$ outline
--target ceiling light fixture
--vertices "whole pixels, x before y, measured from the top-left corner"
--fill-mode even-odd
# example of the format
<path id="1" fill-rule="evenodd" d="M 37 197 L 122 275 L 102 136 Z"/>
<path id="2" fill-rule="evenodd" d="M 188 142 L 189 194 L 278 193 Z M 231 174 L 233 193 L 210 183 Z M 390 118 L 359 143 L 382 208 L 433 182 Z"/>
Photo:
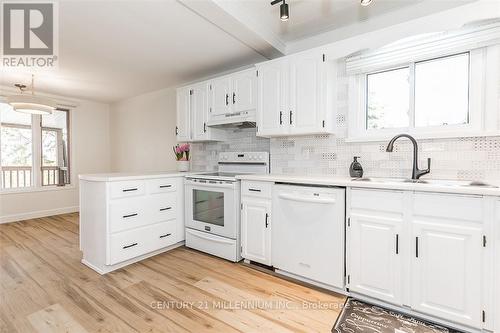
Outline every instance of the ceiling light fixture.
<path id="1" fill-rule="evenodd" d="M 8 96 L 7 99 L 7 103 L 12 106 L 15 111 L 23 113 L 43 115 L 52 113 L 56 107 L 56 104 L 54 100 L 45 97 L 35 96 L 34 85 L 34 75 L 32 75 L 31 87 L 28 88 L 25 84 L 14 84 L 20 90 L 20 94 Z M 26 91 L 31 91 L 31 94 L 25 94 Z"/>
<path id="2" fill-rule="evenodd" d="M 360 4 L 363 6 L 367 6 L 371 4 L 372 2 L 372 0 L 360 0 Z"/>
<path id="3" fill-rule="evenodd" d="M 285 0 L 275 0 L 271 2 L 271 5 L 274 5 L 279 3 L 282 2 L 280 6 L 280 19 L 283 21 L 287 21 L 289 18 L 289 8 L 288 4 L 286 4 Z"/>

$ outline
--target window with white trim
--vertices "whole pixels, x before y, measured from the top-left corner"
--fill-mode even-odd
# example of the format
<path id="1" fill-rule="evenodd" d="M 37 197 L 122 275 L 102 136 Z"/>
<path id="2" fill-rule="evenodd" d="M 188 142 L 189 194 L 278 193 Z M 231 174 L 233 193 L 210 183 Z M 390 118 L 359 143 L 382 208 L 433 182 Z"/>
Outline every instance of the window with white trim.
<path id="1" fill-rule="evenodd" d="M 464 52 L 444 55 L 358 75 L 351 77 L 350 126 L 349 137 L 354 140 L 373 139 L 384 140 L 397 133 L 405 132 L 422 138 L 445 137 L 457 137 L 471 135 L 480 135 L 483 128 L 484 114 L 484 97 L 486 69 L 484 60 L 487 49 L 480 49 Z"/>
<path id="2" fill-rule="evenodd" d="M 500 20 L 485 20 L 466 25 L 457 30 L 422 34 L 406 38 L 377 49 L 366 50 L 349 56 L 345 59 L 346 73 L 349 81 L 348 122 L 348 141 L 377 141 L 390 139 L 392 135 L 405 132 L 419 138 L 443 138 L 500 135 L 500 94 L 498 87 L 500 80 Z"/>
<path id="3" fill-rule="evenodd" d="M 69 124 L 70 116 L 69 110 L 55 109 L 51 115 L 32 115 L 16 112 L 8 105 L 0 102 L 0 182 L 2 191 L 19 191 L 60 186 L 70 185 L 70 162 L 69 158 L 70 142 L 70 128 Z"/>
<path id="4" fill-rule="evenodd" d="M 417 128 L 435 126 L 442 126 L 465 125 L 469 124 L 469 90 L 470 80 L 469 65 L 470 53 L 465 53 L 412 63 L 405 67 L 365 74 L 364 82 L 366 93 L 365 100 L 366 130 L 398 128 Z"/>

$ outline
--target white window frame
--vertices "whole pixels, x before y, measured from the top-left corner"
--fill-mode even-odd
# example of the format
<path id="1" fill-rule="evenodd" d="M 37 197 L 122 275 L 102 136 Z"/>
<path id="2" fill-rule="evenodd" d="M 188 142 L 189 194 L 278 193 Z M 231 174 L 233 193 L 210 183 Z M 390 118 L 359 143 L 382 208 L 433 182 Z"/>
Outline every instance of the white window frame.
<path id="1" fill-rule="evenodd" d="M 13 188 L 3 189 L 3 180 L 0 175 L 0 195 L 9 194 L 14 194 L 60 190 L 69 190 L 75 188 L 75 178 L 73 149 L 74 133 L 73 118 L 74 114 L 73 110 L 69 109 L 69 145 L 68 150 L 70 154 L 68 157 L 69 159 L 70 179 L 70 183 L 63 186 L 53 185 L 42 185 L 42 172 L 41 168 L 42 148 L 42 136 L 41 115 L 31 115 L 32 143 L 32 185 L 28 187 Z M 0 163 L 0 174 L 2 171 L 2 166 Z"/>
<path id="2" fill-rule="evenodd" d="M 349 76 L 349 98 L 348 135 L 346 142 L 385 141 L 389 140 L 395 135 L 402 133 L 407 133 L 418 139 L 449 138 L 479 136 L 500 135 L 500 130 L 498 126 L 498 97 L 499 67 L 498 63 L 499 55 L 499 46 L 495 46 L 457 52 L 440 54 L 428 59 L 405 63 L 370 72 Z M 415 127 L 414 93 L 415 63 L 466 53 L 470 53 L 469 64 L 469 124 L 421 127 Z M 376 73 L 406 67 L 410 68 L 410 127 L 378 129 L 367 129 L 367 115 L 366 82 L 368 74 Z"/>

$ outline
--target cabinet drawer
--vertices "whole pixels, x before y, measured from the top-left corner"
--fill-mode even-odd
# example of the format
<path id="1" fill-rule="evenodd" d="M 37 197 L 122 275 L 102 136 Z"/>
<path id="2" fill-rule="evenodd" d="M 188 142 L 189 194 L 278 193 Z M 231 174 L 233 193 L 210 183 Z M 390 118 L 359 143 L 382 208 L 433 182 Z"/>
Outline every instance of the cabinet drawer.
<path id="1" fill-rule="evenodd" d="M 455 220 L 464 220 L 482 222 L 483 220 L 483 202 L 482 197 L 474 196 L 460 195 L 431 193 L 415 193 L 413 210 L 415 215 L 450 219 Z"/>
<path id="2" fill-rule="evenodd" d="M 128 197 L 139 196 L 145 194 L 145 185 L 143 180 L 139 180 L 137 181 L 132 181 L 114 182 L 109 184 L 110 190 L 110 198 L 113 199 L 124 198 Z"/>
<path id="3" fill-rule="evenodd" d="M 111 265 L 143 255 L 170 245 L 174 244 L 176 239 L 175 230 L 175 220 L 164 223 L 160 223 L 144 227 L 121 232 L 110 236 L 109 254 L 107 264 Z"/>
<path id="4" fill-rule="evenodd" d="M 148 214 L 152 220 L 149 222 L 153 223 L 171 220 L 175 218 L 177 213 L 177 192 L 170 192 L 172 193 L 156 194 L 152 195 L 148 197 L 147 207 L 148 211 Z"/>
<path id="5" fill-rule="evenodd" d="M 147 183 L 148 193 L 154 194 L 161 193 L 172 192 L 176 191 L 177 185 L 177 178 L 159 178 L 161 179 L 156 179 L 148 180 Z"/>
<path id="6" fill-rule="evenodd" d="M 147 200 L 144 198 L 129 198 L 111 202 L 109 206 L 109 213 L 110 229 L 111 233 L 117 232 L 139 227 L 151 223 L 147 216 L 145 204 Z"/>
<path id="7" fill-rule="evenodd" d="M 241 187 L 241 192 L 242 196 L 251 196 L 265 198 L 271 198 L 272 192 L 272 183 L 266 182 L 243 181 Z"/>
<path id="8" fill-rule="evenodd" d="M 352 208 L 390 212 L 401 213 L 404 211 L 404 194 L 403 192 L 387 190 L 365 189 L 351 189 L 350 207 Z"/>

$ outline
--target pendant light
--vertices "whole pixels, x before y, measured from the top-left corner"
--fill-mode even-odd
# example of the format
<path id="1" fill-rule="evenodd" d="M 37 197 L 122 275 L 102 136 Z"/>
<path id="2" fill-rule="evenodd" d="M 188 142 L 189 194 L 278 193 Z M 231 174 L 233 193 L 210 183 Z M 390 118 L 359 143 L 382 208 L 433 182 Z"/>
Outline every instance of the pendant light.
<path id="1" fill-rule="evenodd" d="M 281 21 L 287 21 L 289 18 L 289 8 L 288 4 L 286 4 L 285 0 L 275 0 L 271 2 L 271 5 L 274 5 L 279 3 L 282 2 L 280 6 L 280 17 Z"/>
<path id="2" fill-rule="evenodd" d="M 360 0 L 361 7 L 362 6 L 367 6 L 371 4 L 372 2 L 372 0 Z"/>
<path id="3" fill-rule="evenodd" d="M 31 87 L 28 88 L 25 84 L 14 84 L 20 90 L 20 94 L 8 96 L 6 100 L 8 104 L 12 106 L 13 110 L 22 113 L 43 115 L 52 113 L 56 107 L 56 104 L 54 100 L 48 98 L 37 96 L 35 95 L 34 82 L 34 75 L 32 75 Z M 24 92 L 31 91 L 31 94 Z"/>

